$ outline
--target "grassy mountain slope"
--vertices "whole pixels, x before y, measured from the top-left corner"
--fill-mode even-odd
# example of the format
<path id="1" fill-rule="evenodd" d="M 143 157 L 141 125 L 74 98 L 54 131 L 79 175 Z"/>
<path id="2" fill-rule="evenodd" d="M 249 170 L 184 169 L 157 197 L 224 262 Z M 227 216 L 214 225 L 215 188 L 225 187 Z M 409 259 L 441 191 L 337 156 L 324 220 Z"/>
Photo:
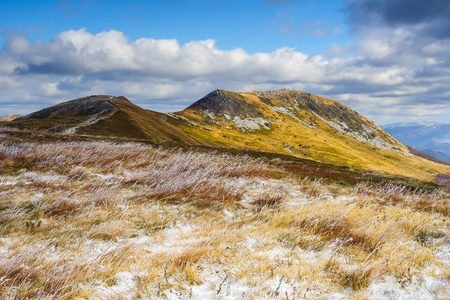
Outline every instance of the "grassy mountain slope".
<path id="1" fill-rule="evenodd" d="M 22 117 L 22 115 L 16 114 L 11 113 L 11 114 L 0 116 L 0 122 L 7 122 L 11 121 L 20 117 Z"/>
<path id="2" fill-rule="evenodd" d="M 163 114 L 143 109 L 135 105 L 124 97 L 116 97 L 101 95 L 97 95 L 68 101 L 51 107 L 46 108 L 10 122 L 6 125 L 24 129 L 45 130 L 51 132 L 60 132 L 107 136 L 112 136 L 143 139 L 148 139 L 154 141 L 173 141 L 192 144 L 208 144 L 192 137 L 174 126 L 164 121 L 167 117 Z"/>
<path id="3" fill-rule="evenodd" d="M 215 90 L 184 110 L 174 114 L 164 114 L 143 109 L 135 105 L 124 97 L 116 97 L 101 95 L 80 98 L 49 107 L 1 125 L 19 128 L 63 133 L 143 139 L 158 142 L 168 141 L 177 143 L 243 150 L 242 149 L 281 154 L 310 159 L 319 162 L 358 169 L 405 176 L 430 181 L 437 174 L 450 174 L 450 167 L 427 161 L 412 154 L 407 147 L 397 141 L 366 118 L 339 102 L 302 92 L 282 89 L 264 92 L 239 93 L 222 90 Z"/>
<path id="4" fill-rule="evenodd" d="M 378 127 L 372 122 L 339 102 L 302 92 L 283 90 L 261 92 L 238 93 L 221 90 L 214 91 L 182 111 L 172 115 L 174 119 L 186 121 L 179 127 L 191 135 L 225 147 L 232 147 L 280 153 L 309 158 L 321 162 L 418 178 L 431 180 L 434 174 L 450 172 L 449 167 L 427 161 L 411 154 L 407 148 Z"/>

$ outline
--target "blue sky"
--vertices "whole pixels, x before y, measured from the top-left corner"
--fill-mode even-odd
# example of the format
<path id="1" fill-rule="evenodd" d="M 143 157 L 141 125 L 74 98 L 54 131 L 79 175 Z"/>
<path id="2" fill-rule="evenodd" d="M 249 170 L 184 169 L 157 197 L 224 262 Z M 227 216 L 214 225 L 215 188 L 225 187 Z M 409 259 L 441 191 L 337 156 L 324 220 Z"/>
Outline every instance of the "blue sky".
<path id="1" fill-rule="evenodd" d="M 341 101 L 380 124 L 392 122 L 425 120 L 445 122 L 450 114 L 450 54 L 450 1 L 444 0 L 371 0 L 319 1 L 274 0 L 248 1 L 198 0 L 112 1 L 90 0 L 34 1 L 2 0 L 0 4 L 0 87 L 3 92 L 0 96 L 0 115 L 15 112 L 24 114 L 55 103 L 91 94 L 119 94 L 146 108 L 161 111 L 178 111 L 215 88 L 243 91 L 289 88 L 307 91 Z"/>
<path id="2" fill-rule="evenodd" d="M 144 37 L 159 39 L 176 39 L 182 44 L 194 40 L 215 39 L 218 47 L 227 50 L 235 48 L 242 48 L 250 53 L 273 51 L 281 47 L 301 47 L 303 52 L 310 54 L 320 54 L 333 43 L 344 43 L 350 38 L 344 22 L 344 15 L 339 11 L 343 9 L 343 2 L 326 0 L 318 1 L 273 1 L 193 0 L 189 1 L 167 0 L 139 1 L 72 1 L 68 0 L 56 1 L 17 1 L 3 0 L 0 15 L 3 33 L 2 38 L 4 43 L 8 33 L 16 33 L 25 35 L 33 41 L 40 39 L 47 40 L 62 31 L 84 28 L 89 32 L 96 33 L 113 29 L 123 32 L 132 41 Z"/>

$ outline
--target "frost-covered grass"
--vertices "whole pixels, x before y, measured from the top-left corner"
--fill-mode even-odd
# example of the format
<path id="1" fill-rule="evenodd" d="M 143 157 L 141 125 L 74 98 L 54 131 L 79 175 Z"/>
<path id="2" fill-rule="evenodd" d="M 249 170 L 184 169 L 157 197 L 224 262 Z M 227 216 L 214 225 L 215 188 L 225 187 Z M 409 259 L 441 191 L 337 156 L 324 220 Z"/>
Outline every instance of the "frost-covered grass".
<path id="1" fill-rule="evenodd" d="M 284 299 L 444 299 L 450 294 L 450 262 L 448 252 L 450 248 L 449 199 L 448 189 L 433 193 L 400 185 L 361 183 L 353 187 L 325 184 L 319 180 L 309 180 L 268 161 L 241 155 L 157 148 L 135 143 L 77 142 L 49 143 L 1 142 L 0 147 L 0 291 L 2 299 Z"/>

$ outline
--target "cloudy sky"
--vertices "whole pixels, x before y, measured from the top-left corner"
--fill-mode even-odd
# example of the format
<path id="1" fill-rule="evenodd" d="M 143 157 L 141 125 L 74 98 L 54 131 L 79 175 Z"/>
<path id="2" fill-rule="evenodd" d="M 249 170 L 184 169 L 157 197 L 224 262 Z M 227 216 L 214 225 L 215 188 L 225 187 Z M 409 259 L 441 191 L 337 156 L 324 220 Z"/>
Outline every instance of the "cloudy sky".
<path id="1" fill-rule="evenodd" d="M 141 107 L 164 112 L 180 110 L 216 88 L 238 91 L 264 90 L 282 88 L 302 90 L 343 102 L 380 125 L 400 121 L 417 121 L 450 122 L 450 0 L 218 0 L 138 0 L 132 1 L 76 0 L 48 1 L 2 0 L 0 4 L 0 115 L 11 113 L 25 114 L 62 101 L 93 94 L 123 95 Z"/>

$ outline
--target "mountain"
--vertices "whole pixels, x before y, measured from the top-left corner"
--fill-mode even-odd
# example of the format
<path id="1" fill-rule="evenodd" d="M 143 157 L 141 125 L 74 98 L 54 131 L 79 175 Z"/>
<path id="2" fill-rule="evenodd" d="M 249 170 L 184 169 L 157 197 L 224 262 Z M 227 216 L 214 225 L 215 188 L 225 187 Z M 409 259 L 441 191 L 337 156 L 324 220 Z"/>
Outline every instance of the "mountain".
<path id="1" fill-rule="evenodd" d="M 390 127 L 405 127 L 420 126 L 438 124 L 442 124 L 440 123 L 431 122 L 425 121 L 420 121 L 418 122 L 399 122 L 381 125 L 380 126 L 383 130 Z"/>
<path id="2" fill-rule="evenodd" d="M 148 139 L 154 141 L 173 141 L 192 144 L 198 144 L 202 145 L 207 144 L 190 136 L 164 120 L 167 118 L 165 114 L 143 109 L 135 105 L 123 96 L 118 97 L 102 95 L 93 95 L 91 96 L 77 99 L 65 102 L 37 111 L 8 123 L 9 126 L 25 129 L 44 130 L 52 132 L 124 137 L 143 139 Z"/>
<path id="3" fill-rule="evenodd" d="M 429 161 L 412 154 L 409 149 L 370 121 L 340 102 L 320 97 L 309 93 L 285 89 L 244 93 L 233 92 L 219 89 L 208 94 L 180 112 L 165 114 L 143 109 L 121 96 L 94 95 L 69 101 L 43 109 L 1 125 L 64 134 L 121 137 L 154 141 L 232 149 L 234 151 L 250 150 L 269 155 L 273 153 L 308 159 L 323 163 L 370 171 L 406 176 L 431 181 L 436 174 L 450 174 L 450 167 Z"/>
<path id="4" fill-rule="evenodd" d="M 320 97 L 309 93 L 285 89 L 260 92 L 239 93 L 218 89 L 205 96 L 182 111 L 171 114 L 175 118 L 185 121 L 184 126 L 178 127 L 193 136 L 224 147 L 229 147 L 279 153 L 312 159 L 321 162 L 367 170 L 431 179 L 430 173 L 448 172 L 449 168 L 426 161 L 410 153 L 407 147 L 396 140 L 369 120 L 340 102 Z"/>
<path id="5" fill-rule="evenodd" d="M 450 124 L 434 123 L 429 123 L 422 125 L 410 124 L 406 124 L 399 126 L 390 126 L 385 128 L 385 131 L 404 144 L 412 147 L 415 149 L 447 162 L 450 162 Z"/>
<path id="6" fill-rule="evenodd" d="M 22 115 L 16 114 L 11 113 L 11 114 L 0 116 L 0 122 L 7 122 L 11 121 L 20 117 L 22 117 Z"/>

